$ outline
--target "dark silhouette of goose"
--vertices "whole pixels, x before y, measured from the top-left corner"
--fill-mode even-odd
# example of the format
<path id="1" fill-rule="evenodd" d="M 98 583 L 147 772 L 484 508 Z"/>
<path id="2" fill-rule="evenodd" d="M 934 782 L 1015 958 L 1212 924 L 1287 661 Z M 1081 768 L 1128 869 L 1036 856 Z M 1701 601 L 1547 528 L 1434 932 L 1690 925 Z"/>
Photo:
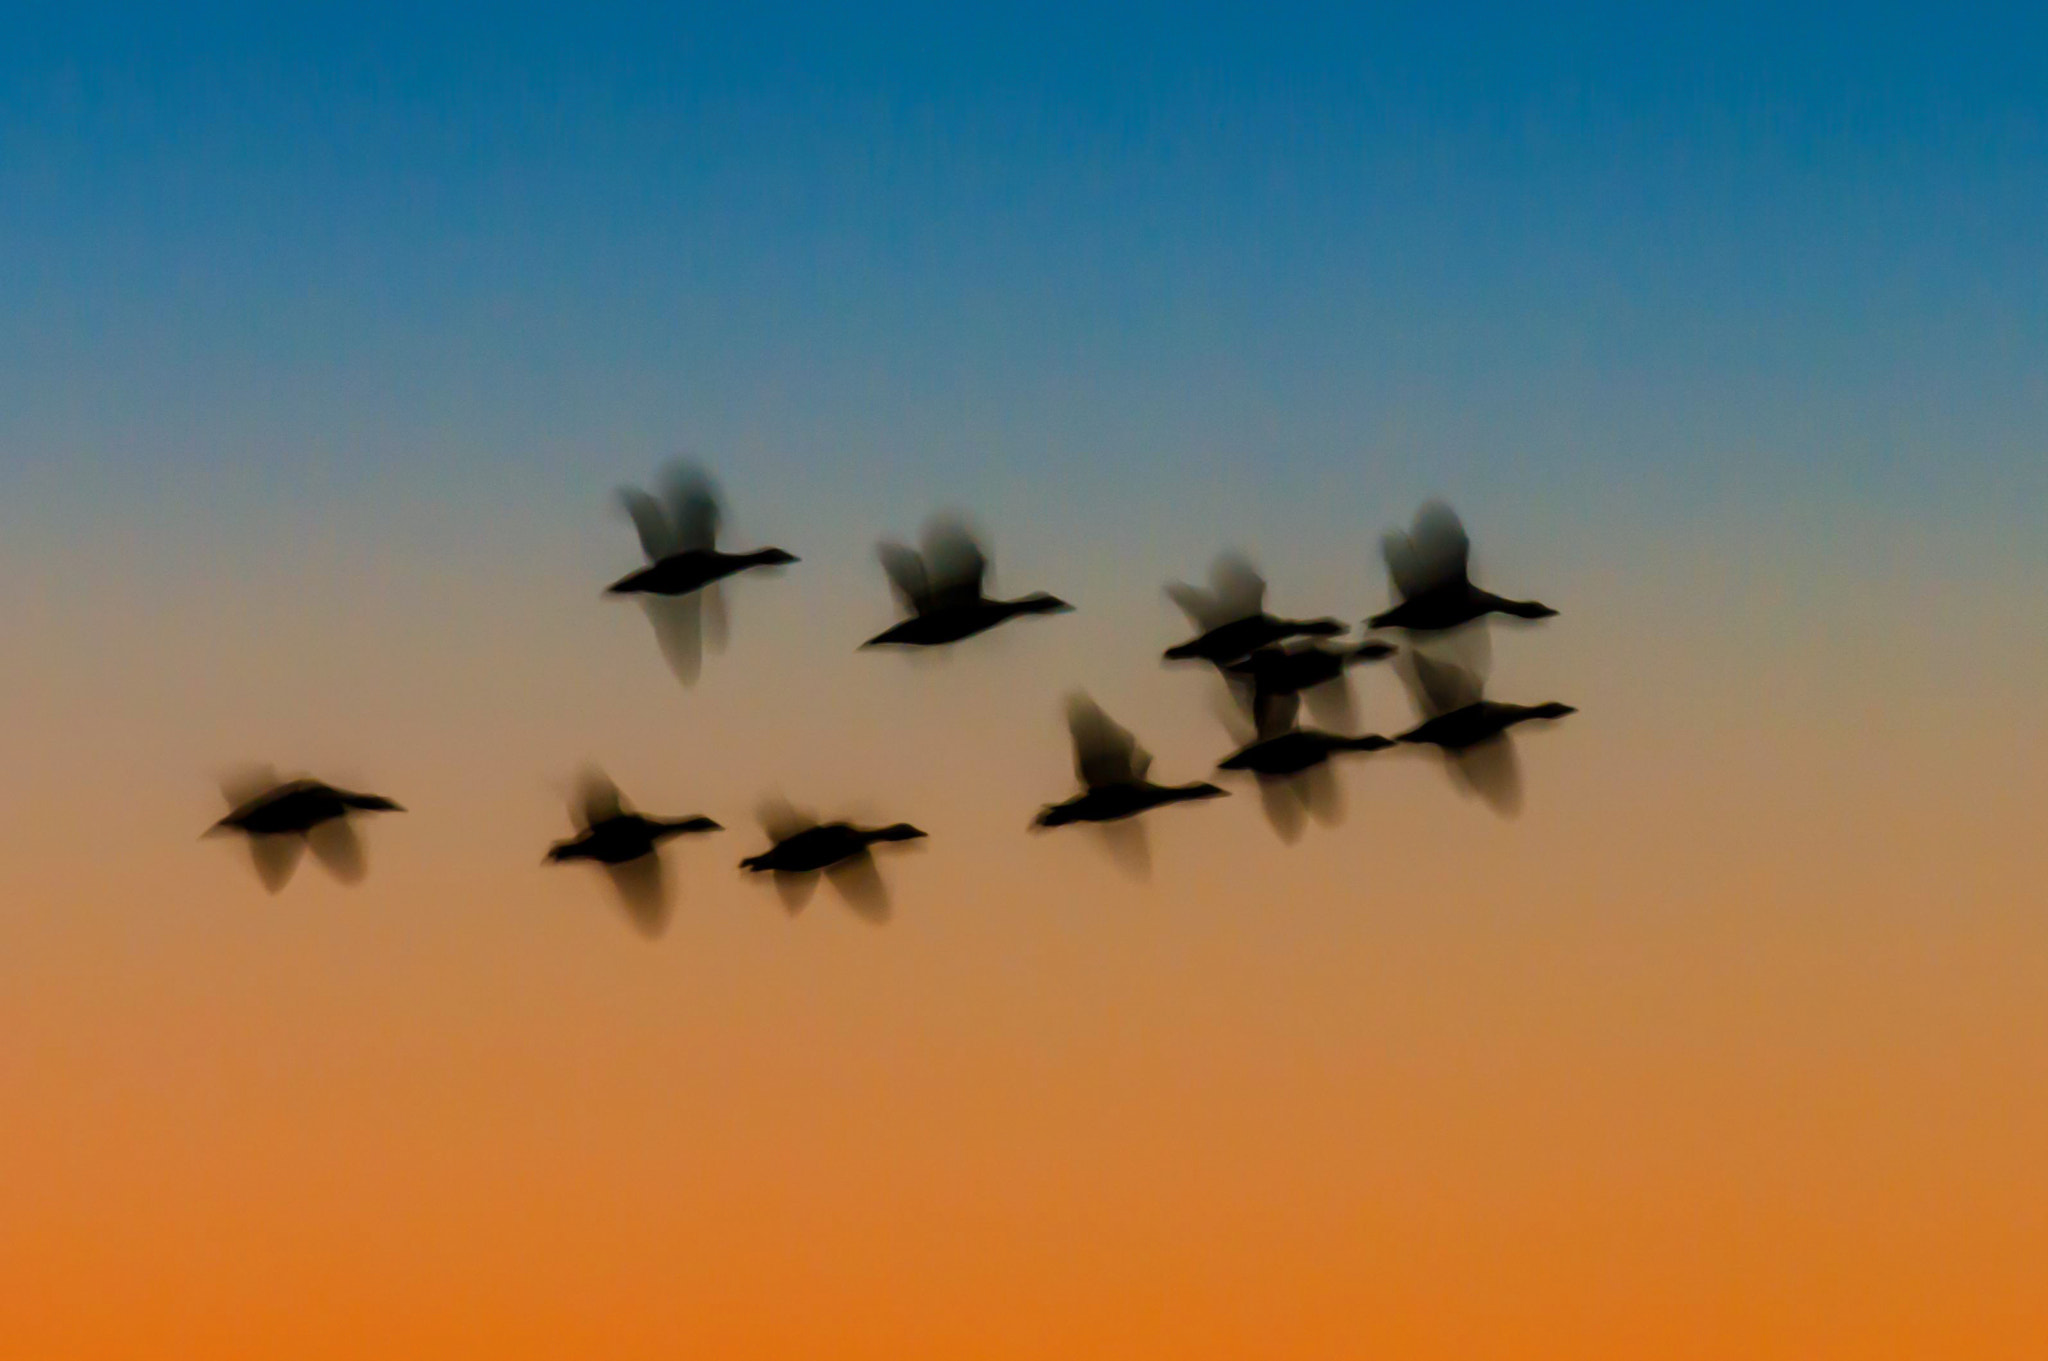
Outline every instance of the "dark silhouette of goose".
<path id="1" fill-rule="evenodd" d="M 1165 650 L 1166 660 L 1204 660 L 1220 666 L 1245 656 L 1262 647 L 1300 636 L 1336 636 L 1347 631 L 1336 619 L 1297 620 L 1278 618 L 1264 612 L 1265 582 L 1244 557 L 1225 553 L 1214 561 L 1208 590 L 1181 582 L 1168 585 L 1166 592 L 1200 632 L 1195 638 Z"/>
<path id="2" fill-rule="evenodd" d="M 1394 746 L 1390 739 L 1376 734 L 1354 736 L 1297 725 L 1301 699 L 1298 694 L 1279 694 L 1257 699 L 1237 691 L 1235 697 L 1254 722 L 1250 733 L 1245 732 L 1245 713 L 1225 714 L 1226 724 L 1236 732 L 1243 745 L 1217 763 L 1220 770 L 1251 773 L 1257 779 L 1262 805 L 1270 823 L 1285 842 L 1298 839 L 1309 815 L 1330 826 L 1342 820 L 1344 797 L 1328 762 L 1339 753 L 1371 753 Z"/>
<path id="3" fill-rule="evenodd" d="M 635 488 L 622 489 L 619 497 L 633 520 L 649 564 L 607 587 L 608 594 L 639 596 L 670 667 L 686 685 L 698 678 L 706 642 L 715 650 L 725 644 L 726 616 L 719 582 L 742 571 L 797 562 L 795 556 L 775 547 L 740 553 L 721 552 L 715 545 L 721 514 L 715 483 L 699 468 L 678 464 L 666 470 L 661 497 Z"/>
<path id="4" fill-rule="evenodd" d="M 584 860 L 603 867 L 632 923 L 649 937 L 658 936 L 668 923 L 669 899 L 659 852 L 663 843 L 680 835 L 721 830 L 721 825 L 707 817 L 668 818 L 650 817 L 633 812 L 616 785 L 600 771 L 585 772 L 574 813 L 579 835 L 555 844 L 546 855 L 547 864 Z"/>
<path id="5" fill-rule="evenodd" d="M 350 817 L 361 812 L 405 811 L 397 803 L 383 796 L 354 792 L 304 777 L 281 781 L 265 767 L 232 778 L 223 786 L 232 810 L 203 835 L 241 834 L 248 838 L 254 867 L 265 888 L 275 894 L 289 881 L 303 852 L 309 849 L 340 882 L 354 884 L 366 875 L 365 854 Z"/>
<path id="6" fill-rule="evenodd" d="M 1420 509 L 1410 532 L 1392 531 L 1383 537 L 1382 549 L 1398 604 L 1366 621 L 1371 628 L 1400 628 L 1412 632 L 1433 632 L 1456 628 L 1493 613 L 1530 620 L 1553 617 L 1558 611 L 1538 602 L 1506 599 L 1475 587 L 1469 578 L 1470 544 L 1460 520 L 1447 504 L 1431 500 Z"/>
<path id="7" fill-rule="evenodd" d="M 1071 611 L 1071 605 L 1042 591 L 1012 600 L 989 599 L 984 593 L 989 560 L 964 522 L 954 516 L 935 517 L 924 530 L 922 553 L 895 542 L 884 542 L 877 548 L 881 563 L 897 596 L 911 616 L 865 642 L 864 647 L 891 646 L 928 647 L 956 642 L 1023 615 Z"/>
<path id="8" fill-rule="evenodd" d="M 1034 827 L 1051 828 L 1078 822 L 1105 823 L 1121 820 L 1167 804 L 1220 797 L 1227 792 L 1212 784 L 1159 785 L 1147 779 L 1152 758 L 1129 731 L 1113 721 L 1086 694 L 1076 693 L 1067 700 L 1067 717 L 1074 748 L 1076 773 L 1084 792 L 1066 801 L 1045 806 L 1034 819 Z"/>
<path id="9" fill-rule="evenodd" d="M 878 844 L 923 839 L 928 833 L 905 822 L 876 827 L 862 827 L 846 822 L 819 823 L 815 817 L 778 800 L 769 800 L 761 809 L 760 820 L 772 843 L 768 851 L 740 860 L 741 868 L 757 873 L 770 873 L 786 909 L 793 914 L 806 904 L 820 873 L 834 884 L 850 907 L 866 919 L 878 923 L 887 920 L 890 910 L 887 894 L 874 861 L 871 848 Z"/>
<path id="10" fill-rule="evenodd" d="M 1280 697 L 1299 695 L 1305 699 L 1312 714 L 1327 727 L 1341 729 L 1355 726 L 1355 714 L 1347 673 L 1349 666 L 1384 659 L 1396 651 L 1389 643 L 1368 641 L 1349 647 L 1332 647 L 1314 642 L 1260 648 L 1240 660 L 1224 664 L 1221 669 L 1234 688 L 1249 695 L 1246 708 L 1255 716 Z"/>
<path id="11" fill-rule="evenodd" d="M 1399 668 L 1424 721 L 1396 738 L 1401 743 L 1436 747 L 1443 752 L 1458 783 L 1505 814 L 1519 810 L 1521 799 L 1520 775 L 1509 730 L 1525 722 L 1558 719 L 1577 712 L 1573 706 L 1555 702 L 1527 705 L 1489 701 L 1483 697 L 1483 666 L 1445 656 L 1432 656 L 1411 648 Z"/>

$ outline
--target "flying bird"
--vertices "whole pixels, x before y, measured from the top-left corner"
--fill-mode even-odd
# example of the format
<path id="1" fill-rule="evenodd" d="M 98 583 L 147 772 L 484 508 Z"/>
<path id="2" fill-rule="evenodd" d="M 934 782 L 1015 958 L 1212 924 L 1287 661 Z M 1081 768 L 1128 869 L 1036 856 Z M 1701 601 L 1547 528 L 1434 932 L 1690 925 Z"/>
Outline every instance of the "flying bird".
<path id="1" fill-rule="evenodd" d="M 1297 840 L 1307 815 L 1332 826 L 1342 819 L 1343 797 L 1329 762 L 1339 753 L 1368 753 L 1393 747 L 1391 739 L 1375 734 L 1354 736 L 1297 725 L 1301 696 L 1289 693 L 1250 700 L 1240 692 L 1237 697 L 1250 713 L 1255 727 L 1246 735 L 1241 717 L 1231 724 L 1244 744 L 1217 763 L 1220 770 L 1248 772 L 1257 778 L 1262 804 L 1270 823 L 1285 842 Z"/>
<path id="2" fill-rule="evenodd" d="M 806 904 L 820 874 L 832 882 L 854 912 L 875 923 L 887 921 L 890 905 L 870 848 L 878 844 L 925 839 L 927 833 L 905 822 L 870 828 L 842 822 L 823 823 L 777 799 L 764 803 L 759 818 L 772 843 L 768 851 L 740 860 L 741 869 L 772 874 L 777 891 L 787 910 L 794 914 Z"/>
<path id="3" fill-rule="evenodd" d="M 1043 807 L 1033 825 L 1048 828 L 1076 822 L 1106 822 L 1124 819 L 1166 804 L 1219 797 L 1227 792 L 1212 784 L 1160 785 L 1147 778 L 1152 759 L 1129 730 L 1116 723 L 1088 696 L 1077 692 L 1068 699 L 1067 717 L 1074 748 L 1075 770 L 1084 792 L 1065 801 Z"/>
<path id="4" fill-rule="evenodd" d="M 1345 626 L 1335 619 L 1292 620 L 1275 617 L 1264 612 L 1265 582 L 1247 560 L 1236 554 L 1222 554 L 1213 562 L 1209 589 L 1182 583 L 1170 584 L 1165 591 L 1200 632 L 1195 638 L 1165 650 L 1167 660 L 1204 660 L 1220 666 L 1244 657 L 1262 647 L 1300 636 L 1335 636 L 1346 632 Z"/>
<path id="5" fill-rule="evenodd" d="M 660 496 L 635 488 L 622 489 L 619 497 L 634 523 L 648 564 L 607 587 L 607 594 L 639 596 L 673 672 L 687 685 L 698 677 L 706 642 L 714 651 L 725 644 L 726 616 L 719 582 L 747 569 L 785 565 L 799 560 L 779 547 L 732 554 L 715 547 L 721 514 L 716 486 L 700 468 L 679 464 L 667 469 Z"/>
<path id="6" fill-rule="evenodd" d="M 1478 795 L 1502 814 L 1519 810 L 1521 795 L 1519 770 L 1510 738 L 1510 729 L 1527 722 L 1555 720 L 1578 712 L 1572 706 L 1556 702 L 1528 705 L 1490 701 L 1483 698 L 1483 667 L 1448 657 L 1430 655 L 1410 649 L 1400 670 L 1424 721 L 1395 739 L 1401 743 L 1438 747 L 1449 761 L 1453 776 L 1464 789 Z"/>
<path id="7" fill-rule="evenodd" d="M 927 647 L 952 643 L 983 632 L 1013 618 L 1031 614 L 1066 612 L 1074 607 L 1042 591 L 1011 600 L 990 599 L 984 593 L 989 561 L 970 529 L 955 516 L 935 517 L 924 530 L 921 553 L 893 541 L 881 543 L 877 552 L 892 587 L 910 617 L 868 640 L 863 647 L 892 646 Z"/>
<path id="8" fill-rule="evenodd" d="M 659 935 L 666 926 L 670 906 L 660 852 L 663 843 L 677 836 L 722 830 L 721 825 L 707 817 L 665 818 L 644 816 L 632 810 L 615 784 L 599 770 L 586 771 L 573 812 L 579 835 L 555 844 L 546 855 L 548 864 L 584 860 L 602 866 L 635 926 L 650 937 Z"/>
<path id="9" fill-rule="evenodd" d="M 233 811 L 213 825 L 204 835 L 240 834 L 247 836 L 255 869 L 266 890 L 278 893 L 290 879 L 303 852 L 309 849 L 342 883 L 358 883 L 366 873 L 365 855 L 351 817 L 362 812 L 405 811 L 395 802 L 382 796 L 344 790 L 307 777 L 281 781 L 265 767 L 229 780 L 223 788 Z"/>
<path id="10" fill-rule="evenodd" d="M 1398 604 L 1366 621 L 1371 628 L 1400 628 L 1412 632 L 1433 632 L 1453 629 L 1493 613 L 1531 620 L 1553 617 L 1558 611 L 1538 602 L 1507 599 L 1475 587 L 1469 578 L 1470 544 L 1460 520 L 1447 504 L 1432 500 L 1420 509 L 1410 532 L 1392 531 L 1383 537 L 1382 549 Z"/>
<path id="11" fill-rule="evenodd" d="M 1347 674 L 1349 666 L 1385 659 L 1396 651 L 1390 644 L 1370 640 L 1347 648 L 1308 642 L 1259 648 L 1240 660 L 1223 664 L 1221 669 L 1234 688 L 1247 695 L 1246 705 L 1255 717 L 1282 697 L 1302 696 L 1319 722 L 1330 728 L 1348 728 L 1355 725 L 1354 707 Z"/>

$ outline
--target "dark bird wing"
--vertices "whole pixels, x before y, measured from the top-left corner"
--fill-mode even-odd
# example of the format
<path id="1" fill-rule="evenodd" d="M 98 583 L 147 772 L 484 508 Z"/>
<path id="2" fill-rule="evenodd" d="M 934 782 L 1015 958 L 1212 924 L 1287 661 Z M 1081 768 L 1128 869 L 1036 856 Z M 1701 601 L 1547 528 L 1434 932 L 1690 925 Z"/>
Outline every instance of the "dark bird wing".
<path id="1" fill-rule="evenodd" d="M 1076 773 L 1083 785 L 1090 788 L 1142 782 L 1149 769 L 1152 757 L 1138 745 L 1133 733 L 1111 720 L 1088 696 L 1077 694 L 1068 700 L 1068 721 L 1075 751 Z"/>
<path id="2" fill-rule="evenodd" d="M 595 767 L 588 767 L 579 778 L 574 813 L 578 827 L 586 831 L 597 824 L 619 816 L 625 811 L 625 801 L 618 787 L 603 771 Z"/>
<path id="3" fill-rule="evenodd" d="M 366 858 L 360 837 L 353 825 L 346 818 L 336 818 L 316 825 L 307 832 L 305 840 L 313 855 L 343 884 L 358 884 L 366 875 Z"/>
<path id="4" fill-rule="evenodd" d="M 680 551 L 709 551 L 714 549 L 721 519 L 720 506 L 716 486 L 704 471 L 694 466 L 680 464 L 672 467 L 665 476 L 663 487 L 667 508 L 667 517 L 672 527 L 675 541 Z"/>
<path id="5" fill-rule="evenodd" d="M 669 920 L 670 907 L 662 861 L 658 855 L 646 855 L 620 864 L 604 866 L 605 873 L 630 921 L 644 935 L 650 938 L 661 936 Z"/>
<path id="6" fill-rule="evenodd" d="M 306 846 L 305 838 L 293 835 L 252 835 L 249 839 L 252 862 L 259 879 L 267 891 L 275 893 L 281 890 L 290 879 Z"/>
<path id="7" fill-rule="evenodd" d="M 773 842 L 779 843 L 819 825 L 814 815 L 796 808 L 781 796 L 770 796 L 762 801 L 756 813 L 761 825 Z"/>
<path id="8" fill-rule="evenodd" d="M 1183 583 L 1172 583 L 1165 588 L 1167 594 L 1199 631 L 1206 632 L 1235 621 L 1260 614 L 1263 610 L 1265 582 L 1242 555 L 1226 553 L 1218 556 L 1211 569 L 1211 586 L 1207 589 Z"/>
<path id="9" fill-rule="evenodd" d="M 701 597 L 702 592 L 678 597 L 642 596 L 641 604 L 655 635 L 658 647 L 671 671 L 683 686 L 693 685 L 701 674 L 705 642 L 704 613 Z"/>
<path id="10" fill-rule="evenodd" d="M 1468 580 L 1469 560 L 1469 541 L 1460 520 L 1447 504 L 1433 500 L 1420 508 L 1410 532 L 1391 532 L 1382 539 L 1383 552 L 1395 590 L 1404 600 Z"/>
<path id="11" fill-rule="evenodd" d="M 1434 717 L 1453 712 L 1479 701 L 1483 693 L 1483 681 L 1479 675 L 1451 661 L 1412 649 L 1405 655 L 1406 663 L 1400 670 L 1418 710 L 1426 717 Z"/>
<path id="12" fill-rule="evenodd" d="M 864 919 L 876 924 L 886 923 L 890 915 L 890 905 L 886 889 L 872 855 L 866 851 L 827 867 L 824 873 L 852 910 Z"/>
<path id="13" fill-rule="evenodd" d="M 666 507 L 654 496 L 637 488 L 620 489 L 619 499 L 633 520 L 644 553 L 650 562 L 657 562 L 682 550 L 682 542 Z"/>
<path id="14" fill-rule="evenodd" d="M 239 810 L 279 787 L 281 782 L 275 768 L 259 764 L 238 767 L 229 771 L 221 780 L 221 790 L 231 808 Z"/>
<path id="15" fill-rule="evenodd" d="M 930 593 L 936 608 L 949 609 L 971 606 L 983 598 L 988 565 L 986 555 L 965 522 L 955 515 L 934 518 L 925 529 L 923 540 L 923 560 Z"/>
<path id="16" fill-rule="evenodd" d="M 915 551 L 899 543 L 886 541 L 878 545 L 877 553 L 889 581 L 904 608 L 915 616 L 926 613 L 933 607 L 933 597 L 923 558 Z"/>

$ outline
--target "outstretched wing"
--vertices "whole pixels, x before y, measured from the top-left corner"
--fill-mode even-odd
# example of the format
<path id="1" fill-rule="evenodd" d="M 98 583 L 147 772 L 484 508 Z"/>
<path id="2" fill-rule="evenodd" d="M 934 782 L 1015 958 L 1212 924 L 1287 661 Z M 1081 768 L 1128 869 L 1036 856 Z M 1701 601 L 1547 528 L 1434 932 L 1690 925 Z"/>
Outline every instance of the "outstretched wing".
<path id="1" fill-rule="evenodd" d="M 1479 676 L 1456 663 L 1412 649 L 1403 655 L 1407 664 L 1399 669 L 1419 710 L 1428 718 L 1453 712 L 1477 702 L 1482 698 L 1483 684 Z"/>
<path id="2" fill-rule="evenodd" d="M 779 843 L 818 825 L 817 819 L 809 813 L 797 809 L 781 796 L 770 796 L 763 799 L 758 808 L 757 815 L 762 826 L 772 840 Z"/>
<path id="3" fill-rule="evenodd" d="M 1152 758 L 1137 743 L 1133 734 L 1113 721 L 1086 695 L 1077 693 L 1068 700 L 1068 721 L 1075 751 L 1076 773 L 1082 784 L 1091 789 L 1111 785 L 1135 783 L 1144 780 Z"/>
<path id="4" fill-rule="evenodd" d="M 972 605 L 982 599 L 987 568 L 987 557 L 964 521 L 956 516 L 934 517 L 927 526 L 923 536 L 925 573 L 936 608 L 949 609 Z"/>
<path id="5" fill-rule="evenodd" d="M 925 614 L 932 606 L 932 594 L 923 560 L 917 552 L 899 543 L 886 541 L 878 545 L 878 556 L 892 587 L 904 608 L 913 614 Z"/>
<path id="6" fill-rule="evenodd" d="M 676 464 L 666 472 L 663 486 L 669 520 L 680 551 L 708 551 L 714 549 L 721 517 L 716 485 L 703 470 L 693 465 Z"/>
<path id="7" fill-rule="evenodd" d="M 1211 569 L 1212 595 L 1225 623 L 1252 617 L 1263 613 L 1266 583 L 1245 557 L 1235 552 L 1218 555 Z"/>
<path id="8" fill-rule="evenodd" d="M 620 489 L 619 499 L 633 520 L 644 553 L 650 562 L 657 562 L 680 551 L 683 545 L 667 510 L 660 501 L 645 491 L 630 487 Z"/>
<path id="9" fill-rule="evenodd" d="M 1382 546 L 1393 586 L 1404 600 L 1447 586 L 1459 584 L 1468 579 L 1469 541 L 1461 522 L 1448 505 L 1440 501 L 1430 501 L 1419 510 L 1409 533 L 1391 532 L 1383 537 Z"/>
<path id="10" fill-rule="evenodd" d="M 601 770 L 593 766 L 586 769 L 579 778 L 574 812 L 580 829 L 587 830 L 598 824 L 621 815 L 625 807 L 623 796 L 614 782 Z"/>

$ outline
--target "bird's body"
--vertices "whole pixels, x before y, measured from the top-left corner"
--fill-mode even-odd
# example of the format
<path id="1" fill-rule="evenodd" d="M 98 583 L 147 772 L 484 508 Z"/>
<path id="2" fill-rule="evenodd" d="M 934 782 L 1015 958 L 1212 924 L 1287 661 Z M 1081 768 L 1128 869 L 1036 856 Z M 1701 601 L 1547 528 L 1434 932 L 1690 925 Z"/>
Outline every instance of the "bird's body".
<path id="1" fill-rule="evenodd" d="M 586 860 L 608 865 L 617 865 L 654 854 L 665 841 L 678 835 L 721 830 L 721 825 L 706 817 L 673 819 L 651 818 L 629 812 L 596 821 L 576 837 L 557 843 L 549 852 L 548 859 L 552 862 Z"/>
<path id="2" fill-rule="evenodd" d="M 935 647 L 957 642 L 1024 615 L 1068 612 L 1074 607 L 1056 597 L 1041 592 L 1010 600 L 995 600 L 984 594 L 989 561 L 973 535 L 957 517 L 937 517 L 925 528 L 922 552 L 889 541 L 879 545 L 878 553 L 891 586 L 909 617 L 868 640 L 863 646 Z"/>
<path id="3" fill-rule="evenodd" d="M 877 828 L 864 828 L 840 821 L 806 827 L 776 839 L 768 851 L 742 859 L 740 867 L 755 872 L 806 873 L 826 870 L 843 863 L 866 855 L 875 843 L 914 840 L 928 835 L 905 822 Z"/>
<path id="4" fill-rule="evenodd" d="M 1342 678 L 1348 666 L 1389 657 L 1395 650 L 1388 644 L 1368 641 L 1351 648 L 1333 648 L 1311 642 L 1284 647 L 1262 647 L 1239 659 L 1223 665 L 1228 674 L 1252 683 L 1259 694 L 1293 694 Z"/>
<path id="5" fill-rule="evenodd" d="M 1164 657 L 1169 660 L 1201 660 L 1220 666 L 1237 661 L 1258 650 L 1292 638 L 1337 636 L 1345 632 L 1347 627 L 1335 619 L 1296 620 L 1279 618 L 1262 613 L 1253 616 L 1236 619 L 1207 630 L 1195 638 L 1165 650 Z"/>
<path id="6" fill-rule="evenodd" d="M 1308 728 L 1291 728 L 1247 744 L 1218 763 L 1219 769 L 1247 771 L 1266 778 L 1292 776 L 1321 765 L 1339 752 L 1371 752 L 1386 749 L 1394 744 L 1388 738 L 1374 734 L 1352 737 Z"/>
<path id="7" fill-rule="evenodd" d="M 609 594 L 646 594 L 674 597 L 688 595 L 749 568 L 784 565 L 798 561 L 794 556 L 780 549 L 771 548 L 741 553 L 729 553 L 707 548 L 685 550 L 669 554 L 622 578 L 606 589 Z"/>
<path id="8" fill-rule="evenodd" d="M 1027 614 L 1064 612 L 1072 607 L 1054 597 L 1042 593 L 1007 601 L 981 599 L 916 615 L 903 621 L 868 640 L 863 646 L 935 646 L 959 641 L 992 628 L 1012 618 Z"/>
<path id="9" fill-rule="evenodd" d="M 1457 628 L 1490 614 L 1496 614 L 1527 619 L 1540 619 L 1554 616 L 1557 611 L 1537 602 L 1510 600 L 1472 586 L 1469 582 L 1457 582 L 1410 597 L 1396 606 L 1370 618 L 1367 622 L 1371 628 L 1396 628 L 1411 632 L 1435 632 Z"/>
<path id="10" fill-rule="evenodd" d="M 1401 743 L 1432 745 L 1454 752 L 1466 750 L 1499 737 L 1514 725 L 1533 720 L 1552 720 L 1577 712 L 1572 706 L 1554 702 L 1535 705 L 1525 705 L 1481 700 L 1430 718 L 1396 738 Z"/>
<path id="11" fill-rule="evenodd" d="M 339 789 L 318 780 L 303 778 L 289 781 L 247 799 L 214 825 L 216 830 L 230 830 L 252 835 L 305 835 L 320 825 L 360 811 L 404 811 L 388 798 Z"/>

